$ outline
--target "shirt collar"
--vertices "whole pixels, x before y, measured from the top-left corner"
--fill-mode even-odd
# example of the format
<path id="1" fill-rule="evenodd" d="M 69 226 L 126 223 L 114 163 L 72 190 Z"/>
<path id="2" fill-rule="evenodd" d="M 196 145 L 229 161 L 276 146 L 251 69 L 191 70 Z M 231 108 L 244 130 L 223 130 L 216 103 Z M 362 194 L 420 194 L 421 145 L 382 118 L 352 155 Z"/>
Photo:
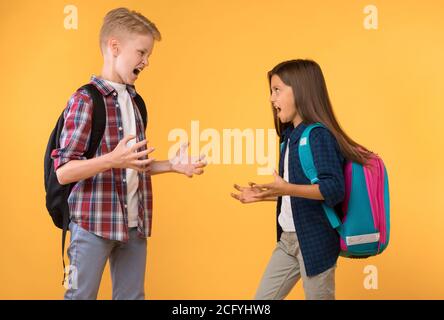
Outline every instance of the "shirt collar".
<path id="1" fill-rule="evenodd" d="M 285 140 L 291 139 L 290 140 L 292 143 L 297 142 L 300 138 L 307 125 L 302 122 L 295 127 L 293 127 L 291 126 L 285 130 L 283 135 Z"/>
<path id="2" fill-rule="evenodd" d="M 94 84 L 98 89 L 101 93 L 102 95 L 106 96 L 110 94 L 115 91 L 115 88 L 109 84 L 101 78 L 97 76 L 93 75 L 91 78 L 90 83 Z M 130 95 L 130 96 L 134 98 L 137 94 L 136 90 L 134 85 L 131 85 L 127 84 L 126 87 Z"/>
<path id="3" fill-rule="evenodd" d="M 294 143 L 296 143 L 300 138 L 304 130 L 306 129 L 307 125 L 302 122 L 298 125 L 298 126 L 294 128 L 290 136 L 290 141 Z"/>

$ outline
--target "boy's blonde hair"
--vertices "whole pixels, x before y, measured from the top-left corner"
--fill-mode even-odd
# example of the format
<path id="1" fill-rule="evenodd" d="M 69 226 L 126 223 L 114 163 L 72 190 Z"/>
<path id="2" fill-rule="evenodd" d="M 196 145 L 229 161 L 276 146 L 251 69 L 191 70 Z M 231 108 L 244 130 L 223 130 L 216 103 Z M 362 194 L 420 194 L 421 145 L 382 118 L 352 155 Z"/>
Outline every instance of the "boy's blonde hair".
<path id="1" fill-rule="evenodd" d="M 126 32 L 142 34 L 150 33 L 154 39 L 160 41 L 161 39 L 161 35 L 155 24 L 140 13 L 133 10 L 130 10 L 122 7 L 114 9 L 107 13 L 100 31 L 100 46 L 103 52 L 108 37 L 118 32 Z"/>

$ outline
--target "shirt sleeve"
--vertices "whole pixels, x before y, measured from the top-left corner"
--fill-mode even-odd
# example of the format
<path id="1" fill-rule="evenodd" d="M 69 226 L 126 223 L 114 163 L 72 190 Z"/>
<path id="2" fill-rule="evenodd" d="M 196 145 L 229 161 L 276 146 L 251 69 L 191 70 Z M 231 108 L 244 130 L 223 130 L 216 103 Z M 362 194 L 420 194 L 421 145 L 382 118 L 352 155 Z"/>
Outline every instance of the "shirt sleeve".
<path id="1" fill-rule="evenodd" d="M 60 148 L 53 150 L 51 154 L 52 159 L 54 159 L 54 169 L 56 170 L 63 165 L 71 160 L 83 160 L 87 159 L 84 155 L 88 148 L 91 133 L 92 109 L 92 99 L 83 89 L 82 91 L 78 91 L 71 96 L 64 113 L 64 126 L 61 133 L 60 140 Z"/>
<path id="2" fill-rule="evenodd" d="M 310 144 L 312 151 L 314 163 L 318 173 L 318 177 L 319 181 L 317 183 L 326 205 L 330 207 L 333 207 L 344 200 L 345 194 L 345 182 L 343 170 L 344 158 L 340 151 L 339 146 L 334 136 L 325 128 L 316 128 L 311 132 L 310 139 Z"/>

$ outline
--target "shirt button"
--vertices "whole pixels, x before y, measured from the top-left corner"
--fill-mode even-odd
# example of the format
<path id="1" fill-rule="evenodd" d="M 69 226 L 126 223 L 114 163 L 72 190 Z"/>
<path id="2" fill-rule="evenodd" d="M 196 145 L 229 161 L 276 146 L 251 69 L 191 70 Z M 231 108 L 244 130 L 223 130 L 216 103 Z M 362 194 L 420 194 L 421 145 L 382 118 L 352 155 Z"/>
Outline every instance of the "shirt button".
<path id="1" fill-rule="evenodd" d="M 127 205 L 125 203 L 124 207 L 127 208 Z"/>
<path id="2" fill-rule="evenodd" d="M 123 179 L 123 182 L 126 183 L 126 179 Z"/>
<path id="3" fill-rule="evenodd" d="M 124 129 L 121 127 L 118 128 L 120 132 L 121 131 Z"/>
<path id="4" fill-rule="evenodd" d="M 116 107 L 119 107 L 119 104 L 117 102 Z"/>
<path id="5" fill-rule="evenodd" d="M 116 96 L 118 94 L 115 92 L 113 92 L 113 96 Z"/>

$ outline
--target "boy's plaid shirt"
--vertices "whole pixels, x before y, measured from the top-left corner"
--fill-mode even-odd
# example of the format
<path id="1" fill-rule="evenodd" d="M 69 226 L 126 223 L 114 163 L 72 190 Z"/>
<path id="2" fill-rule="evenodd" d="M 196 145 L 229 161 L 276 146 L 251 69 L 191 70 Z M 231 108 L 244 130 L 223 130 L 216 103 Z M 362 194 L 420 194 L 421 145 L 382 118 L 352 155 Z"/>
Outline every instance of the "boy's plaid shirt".
<path id="1" fill-rule="evenodd" d="M 71 220 L 86 230 L 106 239 L 128 242 L 128 226 L 126 169 L 117 169 L 113 168 L 87 179 L 77 182 L 73 188 L 68 200 Z M 91 131 L 92 99 L 85 90 L 79 90 L 72 95 L 64 112 L 65 121 L 60 140 L 60 148 L 53 150 L 51 155 L 54 160 L 55 170 L 70 160 L 85 160 L 84 154 L 88 148 Z M 119 108 L 117 93 L 114 88 L 98 77 L 93 76 L 90 82 L 96 86 L 104 97 L 107 117 L 104 135 L 95 155 L 97 157 L 111 152 L 124 136 L 121 112 Z M 151 234 L 152 216 L 152 188 L 150 175 L 146 173 L 139 173 L 138 203 L 138 232 L 140 237 L 147 237 Z M 135 104 L 134 98 L 136 94 L 135 87 L 127 85 L 127 89 L 133 101 L 135 116 L 137 141 L 145 140 L 145 130 L 142 118 Z M 146 150 L 145 146 L 138 151 Z"/>

